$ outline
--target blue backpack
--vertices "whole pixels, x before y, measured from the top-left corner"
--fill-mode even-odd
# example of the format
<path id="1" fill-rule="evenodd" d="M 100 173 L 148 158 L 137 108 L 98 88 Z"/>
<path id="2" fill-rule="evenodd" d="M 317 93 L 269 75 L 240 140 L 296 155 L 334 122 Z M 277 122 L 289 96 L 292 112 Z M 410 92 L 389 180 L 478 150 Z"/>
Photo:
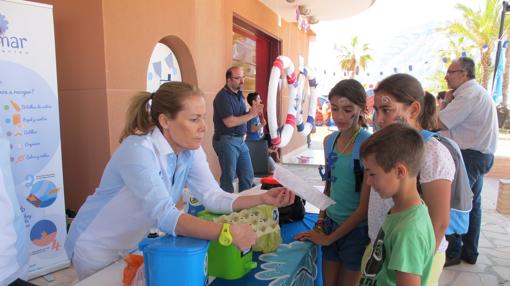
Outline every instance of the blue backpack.
<path id="1" fill-rule="evenodd" d="M 355 140 L 352 152 L 352 169 L 354 173 L 355 177 L 355 188 L 356 192 L 360 192 L 363 180 L 363 168 L 362 163 L 360 159 L 360 150 L 361 144 L 372 134 L 365 129 L 361 129 L 360 133 L 358 135 Z M 335 143 L 340 135 L 340 131 L 335 131 L 328 137 L 324 145 L 326 157 L 325 172 L 320 169 L 320 174 L 323 181 L 327 181 L 331 182 L 335 179 L 331 175 L 331 167 L 336 159 L 336 154 L 333 149 L 335 147 Z"/>
<path id="2" fill-rule="evenodd" d="M 472 198 L 473 196 L 463 158 L 459 147 L 454 141 L 439 134 L 426 130 L 422 130 L 420 133 L 424 141 L 427 142 L 433 138 L 437 139 L 441 144 L 447 148 L 453 159 L 456 170 L 451 186 L 451 201 L 450 222 L 446 231 L 446 235 L 455 234 L 463 234 L 467 233 L 469 225 L 469 214 L 472 208 Z M 422 193 L 421 186 L 418 182 L 417 186 L 420 196 Z"/>

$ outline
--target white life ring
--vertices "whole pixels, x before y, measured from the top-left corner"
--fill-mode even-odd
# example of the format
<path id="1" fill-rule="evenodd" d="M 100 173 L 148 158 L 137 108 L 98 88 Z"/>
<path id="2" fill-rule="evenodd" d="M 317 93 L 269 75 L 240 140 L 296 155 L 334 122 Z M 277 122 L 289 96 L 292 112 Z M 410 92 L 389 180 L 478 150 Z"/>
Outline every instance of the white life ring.
<path id="1" fill-rule="evenodd" d="M 268 125 L 272 144 L 279 147 L 285 147 L 289 142 L 292 136 L 293 130 L 296 125 L 297 106 L 299 102 L 296 102 L 296 98 L 298 91 L 298 84 L 297 75 L 295 71 L 294 65 L 288 56 L 278 56 L 273 63 L 271 70 L 268 88 L 268 98 L 267 102 L 268 106 L 267 108 L 268 112 Z M 280 135 L 278 131 L 277 116 L 276 108 L 277 104 L 276 99 L 278 91 L 278 86 L 279 80 L 282 75 L 284 70 L 286 71 L 287 76 L 286 76 L 289 87 L 288 109 L 285 124 L 282 129 Z"/>
<path id="2" fill-rule="evenodd" d="M 297 121 L 297 130 L 299 134 L 305 137 L 309 134 L 315 125 L 315 120 L 317 101 L 316 86 L 318 85 L 314 74 L 308 67 L 304 67 L 303 74 L 308 79 L 309 91 L 309 99 L 307 117 L 306 122 L 303 122 L 303 110 L 304 102 L 306 99 L 306 95 L 303 95 L 305 81 L 300 82 L 300 85 L 298 97 L 301 99 L 301 108 L 299 114 L 302 116 L 298 116 Z"/>

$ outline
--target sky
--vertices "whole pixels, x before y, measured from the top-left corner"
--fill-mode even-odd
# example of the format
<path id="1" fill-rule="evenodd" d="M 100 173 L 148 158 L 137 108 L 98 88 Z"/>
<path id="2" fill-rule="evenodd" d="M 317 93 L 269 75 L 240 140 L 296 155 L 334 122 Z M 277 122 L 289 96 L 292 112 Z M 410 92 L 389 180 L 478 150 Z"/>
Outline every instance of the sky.
<path id="1" fill-rule="evenodd" d="M 357 77 L 364 85 L 375 85 L 377 81 L 394 72 L 395 68 L 399 72 L 409 72 L 419 78 L 424 86 L 430 85 L 431 76 L 436 70 L 445 69 L 439 54 L 439 49 L 448 47 L 448 38 L 442 33 L 436 31 L 436 27 L 461 17 L 461 13 L 453 7 L 458 3 L 462 3 L 474 9 L 481 8 L 485 0 L 376 0 L 373 6 L 361 13 L 346 19 L 334 21 L 323 21 L 311 27 L 317 36 L 310 46 L 309 65 L 317 71 L 318 80 L 322 78 L 323 84 L 318 86 L 320 94 L 327 94 L 330 88 L 338 81 L 344 77 L 338 66 L 338 52 L 333 47 L 349 46 L 353 37 L 358 36 L 359 43 L 369 43 L 374 61 L 370 62 L 367 71 Z M 408 69 L 412 65 L 412 72 Z"/>

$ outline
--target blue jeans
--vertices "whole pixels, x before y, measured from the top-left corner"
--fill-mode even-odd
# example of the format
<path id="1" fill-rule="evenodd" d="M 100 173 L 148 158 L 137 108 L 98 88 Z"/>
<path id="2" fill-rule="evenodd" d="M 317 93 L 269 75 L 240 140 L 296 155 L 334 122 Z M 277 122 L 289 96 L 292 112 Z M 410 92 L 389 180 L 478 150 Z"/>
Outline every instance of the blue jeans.
<path id="1" fill-rule="evenodd" d="M 468 150 L 461 150 L 466 169 L 469 179 L 470 186 L 473 193 L 473 205 L 470 213 L 468 233 L 461 235 L 450 235 L 446 237 L 449 243 L 447 251 L 447 256 L 451 258 L 459 257 L 472 263 L 476 262 L 478 255 L 478 246 L 480 233 L 482 212 L 481 207 L 481 193 L 483 185 L 483 176 L 489 172 L 494 162 L 494 155 L 481 153 L 482 152 L 466 149 Z"/>
<path id="2" fill-rule="evenodd" d="M 250 156 L 249 150 L 242 137 L 238 137 L 227 135 L 223 135 L 217 136 L 216 134 L 213 138 L 213 147 L 219 159 L 219 163 L 221 168 L 220 187 L 225 191 L 230 193 L 234 192 L 233 182 L 236 176 L 239 178 L 239 191 L 242 191 L 251 188 L 253 183 L 254 173 Z"/>

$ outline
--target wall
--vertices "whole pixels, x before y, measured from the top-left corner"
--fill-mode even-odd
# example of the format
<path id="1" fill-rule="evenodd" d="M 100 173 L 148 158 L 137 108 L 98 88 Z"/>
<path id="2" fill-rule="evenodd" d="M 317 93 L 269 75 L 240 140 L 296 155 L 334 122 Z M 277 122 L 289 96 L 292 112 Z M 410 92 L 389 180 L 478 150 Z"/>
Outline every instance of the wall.
<path id="1" fill-rule="evenodd" d="M 61 117 L 65 191 L 67 207 L 77 209 L 98 184 L 103 169 L 110 156 L 118 145 L 118 139 L 124 124 L 125 113 L 130 98 L 136 91 L 145 90 L 147 66 L 155 44 L 163 39 L 169 43 L 182 42 L 180 54 L 188 54 L 193 58 L 186 62 L 179 62 L 182 71 L 189 70 L 194 64 L 195 70 L 183 76 L 183 80 L 198 84 L 205 94 L 210 121 L 206 138 L 203 143 L 213 174 L 219 176 L 219 168 L 216 155 L 212 148 L 212 101 L 216 93 L 224 84 L 224 72 L 231 64 L 232 26 L 233 16 L 237 15 L 267 33 L 282 40 L 282 53 L 291 57 L 297 65 L 298 55 L 308 56 L 308 39 L 314 34 L 298 31 L 295 23 L 289 24 L 282 20 L 282 27 L 277 27 L 278 16 L 257 0 L 202 0 L 186 1 L 172 0 L 130 1 L 128 6 L 124 0 L 79 0 L 74 1 L 56 0 L 40 0 L 54 6 Z M 294 142 L 283 150 L 287 152 L 307 142 L 295 133 Z M 282 106 L 285 111 L 288 98 L 284 97 Z M 282 123 L 286 112 L 281 115 Z"/>
<path id="2" fill-rule="evenodd" d="M 77 208 L 83 202 L 87 195 L 93 192 L 98 183 L 105 165 L 110 155 L 110 143 L 107 102 L 106 76 L 102 6 L 102 0 L 75 1 L 57 0 L 40 1 L 53 5 L 57 62 L 57 71 L 59 94 L 59 100 L 64 182 L 66 201 L 66 207 Z"/>

